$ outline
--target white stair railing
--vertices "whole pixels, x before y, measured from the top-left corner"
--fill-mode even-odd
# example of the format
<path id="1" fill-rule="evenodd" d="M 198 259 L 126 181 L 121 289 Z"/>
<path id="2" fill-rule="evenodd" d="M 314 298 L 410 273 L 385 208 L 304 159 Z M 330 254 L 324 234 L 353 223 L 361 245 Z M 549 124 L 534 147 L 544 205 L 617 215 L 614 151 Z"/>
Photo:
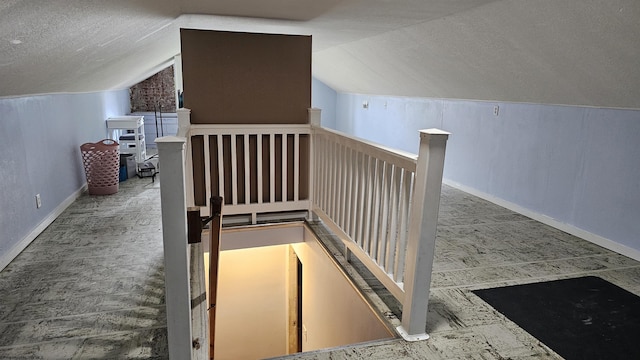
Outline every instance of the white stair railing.
<path id="1" fill-rule="evenodd" d="M 225 214 L 251 213 L 254 222 L 258 213 L 287 211 L 312 210 L 343 239 L 348 256 L 354 253 L 403 305 L 402 324 L 397 330 L 408 340 L 428 339 L 425 328 L 446 143 L 449 134 L 436 129 L 420 131 L 420 149 L 418 157 L 319 127 L 320 110 L 310 109 L 310 125 L 245 126 L 190 125 L 190 110 L 178 109 L 179 129 L 178 136 L 156 139 L 162 168 L 161 191 L 168 335 L 170 359 L 199 358 L 203 353 L 192 344 L 203 335 L 194 333 L 191 328 L 191 303 L 189 287 L 189 257 L 187 241 L 187 206 L 201 206 L 201 215 L 209 215 L 210 195 L 232 194 L 225 202 Z M 203 179 L 194 179 L 193 138 L 202 137 Z M 195 199 L 194 181 L 203 181 L 204 199 Z M 217 187 L 211 188 L 212 178 L 217 178 Z M 253 151 L 256 155 L 254 160 L 250 155 Z M 225 178 L 227 172 L 232 179 Z"/>
<path id="2" fill-rule="evenodd" d="M 432 129 L 420 131 L 421 143 L 418 157 L 329 130 L 313 126 L 313 210 L 333 231 L 341 235 L 348 256 L 354 253 L 403 305 L 402 326 L 398 330 L 406 339 L 415 340 L 427 338 L 425 331 L 426 316 L 435 244 L 436 227 L 440 196 L 446 143 L 449 134 L 440 130 Z"/>
<path id="3" fill-rule="evenodd" d="M 314 128 L 314 161 L 315 179 L 313 208 L 323 221 L 347 235 L 349 241 L 345 241 L 345 246 L 359 258 L 363 258 L 370 269 L 401 302 L 404 297 L 402 287 L 406 245 L 408 235 L 410 203 L 416 165 L 415 156 L 380 147 L 374 144 L 326 129 Z"/>
<path id="4" fill-rule="evenodd" d="M 190 142 L 195 150 L 194 141 L 201 143 L 197 149 L 202 160 L 199 165 L 203 170 L 193 181 L 199 182 L 200 196 L 194 200 L 195 206 L 200 206 L 203 216 L 209 212 L 209 199 L 214 195 L 224 197 L 223 215 L 249 214 L 254 224 L 258 214 L 298 211 L 308 211 L 309 207 L 308 153 L 310 129 L 308 125 L 192 125 L 190 129 Z"/>

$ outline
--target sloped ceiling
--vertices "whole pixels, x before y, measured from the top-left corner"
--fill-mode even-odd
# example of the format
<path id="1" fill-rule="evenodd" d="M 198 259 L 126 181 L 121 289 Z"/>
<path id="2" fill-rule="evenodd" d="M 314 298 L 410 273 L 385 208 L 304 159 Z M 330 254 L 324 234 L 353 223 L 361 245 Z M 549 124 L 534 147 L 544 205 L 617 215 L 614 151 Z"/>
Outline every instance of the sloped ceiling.
<path id="1" fill-rule="evenodd" d="M 179 52 L 179 27 L 191 28 L 313 35 L 313 75 L 338 91 L 371 94 L 508 101 L 634 108 L 640 108 L 640 3 L 636 0 L 392 0 L 181 0 L 119 0 L 99 1 L 3 0 L 0 5 L 0 96 L 63 92 L 81 92 L 125 88 L 145 78 L 165 65 Z"/>

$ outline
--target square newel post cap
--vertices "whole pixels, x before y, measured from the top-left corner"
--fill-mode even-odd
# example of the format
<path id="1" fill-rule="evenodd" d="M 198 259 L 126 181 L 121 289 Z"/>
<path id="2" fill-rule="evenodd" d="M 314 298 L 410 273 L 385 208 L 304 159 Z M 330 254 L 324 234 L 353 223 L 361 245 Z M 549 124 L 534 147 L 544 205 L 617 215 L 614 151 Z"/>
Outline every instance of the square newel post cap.
<path id="1" fill-rule="evenodd" d="M 321 126 L 321 109 L 317 108 L 308 108 L 308 114 L 309 124 L 317 127 Z"/>
<path id="2" fill-rule="evenodd" d="M 427 129 L 419 130 L 420 134 L 421 142 L 422 140 L 431 141 L 446 141 L 451 133 L 435 128 L 429 128 L 431 129 Z"/>
<path id="3" fill-rule="evenodd" d="M 179 150 L 184 149 L 186 142 L 186 138 L 177 136 L 167 136 L 161 137 L 156 139 L 155 142 L 159 148 L 166 149 L 175 149 Z"/>

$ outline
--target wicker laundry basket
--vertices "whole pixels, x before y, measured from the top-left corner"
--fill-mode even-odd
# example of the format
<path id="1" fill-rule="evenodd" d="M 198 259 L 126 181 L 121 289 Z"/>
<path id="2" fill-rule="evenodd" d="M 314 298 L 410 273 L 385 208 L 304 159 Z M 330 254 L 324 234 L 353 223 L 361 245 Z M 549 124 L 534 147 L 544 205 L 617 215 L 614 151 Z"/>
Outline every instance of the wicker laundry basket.
<path id="1" fill-rule="evenodd" d="M 89 194 L 94 195 L 107 195 L 117 193 L 119 185 L 119 167 L 120 163 L 119 152 L 119 145 L 115 140 L 105 139 L 95 143 L 85 143 L 80 146 L 82 155 L 82 159 L 86 175 Z"/>

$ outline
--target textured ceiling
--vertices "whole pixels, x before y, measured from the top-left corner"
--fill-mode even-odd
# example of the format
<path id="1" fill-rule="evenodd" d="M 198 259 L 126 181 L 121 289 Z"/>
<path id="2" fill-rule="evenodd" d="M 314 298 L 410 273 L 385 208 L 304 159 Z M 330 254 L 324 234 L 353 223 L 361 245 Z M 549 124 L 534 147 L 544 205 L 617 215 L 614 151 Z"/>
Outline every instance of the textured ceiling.
<path id="1" fill-rule="evenodd" d="M 0 96 L 63 92 L 81 92 L 125 88 L 147 77 L 167 64 L 179 51 L 179 27 L 191 28 L 313 35 L 313 75 L 339 91 L 402 96 L 412 96 L 640 108 L 640 2 L 633 0 L 355 0 L 348 1 L 330 0 L 180 0 L 3 0 L 0 4 Z"/>

